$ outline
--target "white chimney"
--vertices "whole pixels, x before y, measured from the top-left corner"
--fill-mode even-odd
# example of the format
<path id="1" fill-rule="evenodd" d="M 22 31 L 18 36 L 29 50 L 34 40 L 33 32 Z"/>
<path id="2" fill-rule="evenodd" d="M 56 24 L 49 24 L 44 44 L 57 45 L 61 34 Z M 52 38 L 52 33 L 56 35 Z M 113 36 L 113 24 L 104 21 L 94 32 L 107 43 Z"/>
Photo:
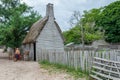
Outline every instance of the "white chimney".
<path id="1" fill-rule="evenodd" d="M 46 16 L 50 18 L 53 18 L 54 20 L 54 13 L 53 8 L 53 4 L 49 3 L 48 3 L 46 7 Z"/>

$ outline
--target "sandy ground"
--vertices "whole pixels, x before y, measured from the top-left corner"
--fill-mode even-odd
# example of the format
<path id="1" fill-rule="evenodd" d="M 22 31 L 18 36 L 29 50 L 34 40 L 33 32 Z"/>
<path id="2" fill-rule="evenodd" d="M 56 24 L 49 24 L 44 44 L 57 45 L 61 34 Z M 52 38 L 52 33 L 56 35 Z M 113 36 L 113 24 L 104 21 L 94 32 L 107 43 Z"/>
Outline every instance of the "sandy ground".
<path id="1" fill-rule="evenodd" d="M 50 73 L 46 70 L 42 68 L 40 68 L 40 66 L 37 62 L 27 61 L 19 61 L 15 62 L 12 60 L 7 60 L 9 59 L 4 57 L 8 56 L 0 50 L 0 80 L 75 80 L 67 74 L 65 73 L 52 73 L 52 74 Z M 82 80 L 84 79 L 79 79 Z"/>

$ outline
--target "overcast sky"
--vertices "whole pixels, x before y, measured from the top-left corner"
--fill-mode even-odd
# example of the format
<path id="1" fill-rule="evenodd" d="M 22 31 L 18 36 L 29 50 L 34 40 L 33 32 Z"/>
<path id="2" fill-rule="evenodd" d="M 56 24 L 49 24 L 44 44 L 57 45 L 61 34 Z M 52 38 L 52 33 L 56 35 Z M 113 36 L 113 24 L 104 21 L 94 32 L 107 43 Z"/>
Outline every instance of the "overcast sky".
<path id="1" fill-rule="evenodd" d="M 115 0 L 21 0 L 26 3 L 30 6 L 34 8 L 33 9 L 40 13 L 44 18 L 46 11 L 46 5 L 49 3 L 53 3 L 54 5 L 54 12 L 56 20 L 60 27 L 62 31 L 68 30 L 71 26 L 70 26 L 69 22 L 71 15 L 72 17 L 73 11 L 80 11 L 81 13 L 85 10 L 89 10 L 93 8 L 97 8 L 108 5 L 109 4 L 112 2 L 117 1 Z"/>

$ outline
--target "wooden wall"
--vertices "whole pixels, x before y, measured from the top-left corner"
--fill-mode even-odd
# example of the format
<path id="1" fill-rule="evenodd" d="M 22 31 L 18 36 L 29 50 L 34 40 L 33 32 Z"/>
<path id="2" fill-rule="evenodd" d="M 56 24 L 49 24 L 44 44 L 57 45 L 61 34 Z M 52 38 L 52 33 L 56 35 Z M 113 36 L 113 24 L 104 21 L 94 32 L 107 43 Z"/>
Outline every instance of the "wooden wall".
<path id="1" fill-rule="evenodd" d="M 29 51 L 29 58 L 30 60 L 34 60 L 34 47 L 33 43 L 29 44 L 26 44 L 22 46 L 23 52 L 24 54 L 25 51 Z"/>
<path id="2" fill-rule="evenodd" d="M 36 54 L 37 56 L 36 57 L 41 55 L 39 53 L 41 49 L 44 49 L 49 50 L 55 52 L 53 51 L 64 52 L 64 47 L 63 40 L 56 26 L 53 19 L 52 18 L 53 21 L 49 20 L 48 21 L 45 26 L 42 30 L 36 41 Z M 38 57 L 37 60 L 39 59 Z"/>

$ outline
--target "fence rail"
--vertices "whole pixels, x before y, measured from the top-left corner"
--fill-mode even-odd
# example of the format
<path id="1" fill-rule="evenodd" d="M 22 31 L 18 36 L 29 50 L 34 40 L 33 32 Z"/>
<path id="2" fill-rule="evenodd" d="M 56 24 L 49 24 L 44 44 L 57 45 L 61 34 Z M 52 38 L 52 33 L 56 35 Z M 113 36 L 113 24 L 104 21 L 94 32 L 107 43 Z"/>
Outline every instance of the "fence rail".
<path id="1" fill-rule="evenodd" d="M 96 79 L 99 80 L 120 80 L 120 62 L 114 61 L 109 60 L 96 57 L 94 57 L 93 64 L 92 68 L 93 68 L 91 72 L 91 76 L 90 74 L 91 77 Z"/>

